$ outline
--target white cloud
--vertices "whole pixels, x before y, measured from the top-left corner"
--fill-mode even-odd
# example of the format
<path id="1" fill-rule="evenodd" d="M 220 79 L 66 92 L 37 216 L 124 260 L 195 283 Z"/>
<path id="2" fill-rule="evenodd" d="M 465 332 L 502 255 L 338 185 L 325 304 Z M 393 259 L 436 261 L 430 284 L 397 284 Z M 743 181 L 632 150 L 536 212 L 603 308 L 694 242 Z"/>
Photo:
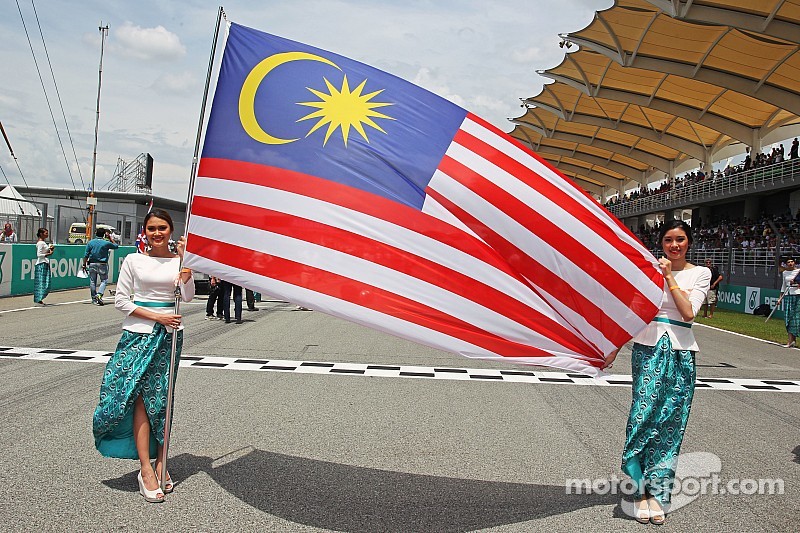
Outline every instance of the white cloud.
<path id="1" fill-rule="evenodd" d="M 540 47 L 529 47 L 525 48 L 512 50 L 510 57 L 513 62 L 528 65 L 541 62 L 545 58 L 549 57 L 551 51 L 546 51 Z"/>
<path id="2" fill-rule="evenodd" d="M 172 95 L 179 94 L 194 94 L 191 92 L 198 87 L 196 77 L 190 72 L 185 71 L 183 72 L 167 72 L 161 75 L 152 85 L 152 89 L 159 93 Z"/>
<path id="3" fill-rule="evenodd" d="M 465 107 L 466 103 L 465 99 L 451 90 L 447 83 L 440 79 L 439 73 L 426 67 L 421 67 L 417 72 L 411 82 L 424 88 L 460 106 Z"/>
<path id="4" fill-rule="evenodd" d="M 186 53 L 186 48 L 180 41 L 179 37 L 162 26 L 151 28 L 143 28 L 139 26 L 135 26 L 130 22 L 126 22 L 114 32 L 114 49 L 125 56 L 143 60 L 169 61 L 182 58 Z"/>
<path id="5" fill-rule="evenodd" d="M 508 132 L 507 117 L 520 115 L 519 98 L 536 95 L 544 81 L 535 70 L 551 68 L 560 62 L 565 50 L 558 48 L 558 33 L 578 30 L 590 22 L 594 10 L 608 7 L 614 0 L 540 0 L 532 10 L 515 1 L 439 0 L 303 0 L 296 2 L 259 2 L 235 0 L 227 8 L 228 17 L 238 23 L 335 52 L 405 78 L 477 114 Z M 196 135 L 198 115 L 216 15 L 216 5 L 190 0 L 125 2 L 88 0 L 74 3 L 53 2 L 53 7 L 39 12 L 84 179 L 90 179 L 95 124 L 100 36 L 96 22 L 110 25 L 103 68 L 103 87 L 97 165 L 97 184 L 102 185 L 113 176 L 118 156 L 127 160 L 149 151 L 155 159 L 155 194 L 184 199 Z M 30 185 L 72 186 L 15 4 L 0 2 L 0 56 L 3 60 L 3 72 L 13 77 L 13 83 L 0 86 L 1 118 Z M 12 159 L 0 159 L 12 183 L 21 182 Z M 27 21 L 35 21 L 29 3 L 19 3 Z M 72 148 L 63 137 L 70 167 L 75 166 Z M 77 171 L 73 168 L 76 187 L 81 187 Z M 42 55 L 38 66 L 47 69 Z M 58 120 L 61 110 L 53 108 Z"/>

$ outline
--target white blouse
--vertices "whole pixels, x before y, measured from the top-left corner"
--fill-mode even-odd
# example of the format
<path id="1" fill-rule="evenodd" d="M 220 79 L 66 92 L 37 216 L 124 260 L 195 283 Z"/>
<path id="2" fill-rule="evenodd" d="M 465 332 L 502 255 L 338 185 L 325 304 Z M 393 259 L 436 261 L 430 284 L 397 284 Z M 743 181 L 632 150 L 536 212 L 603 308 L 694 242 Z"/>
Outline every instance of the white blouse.
<path id="1" fill-rule="evenodd" d="M 175 281 L 178 276 L 180 265 L 179 257 L 168 258 L 152 257 L 145 254 L 134 253 L 127 255 L 121 267 L 116 287 L 115 308 L 127 314 L 121 327 L 125 330 L 138 333 L 151 333 L 156 322 L 130 314 L 139 306 L 136 302 L 154 302 L 174 304 L 174 295 Z M 190 278 L 187 283 L 180 282 L 182 301 L 187 302 L 191 301 L 195 293 L 194 279 Z M 165 314 L 173 314 L 175 305 L 155 307 L 146 306 L 149 310 Z M 184 329 L 182 324 L 178 329 Z"/>
<path id="2" fill-rule="evenodd" d="M 661 306 L 655 318 L 648 324 L 646 328 L 635 337 L 633 341 L 646 346 L 655 346 L 665 332 L 669 335 L 674 350 L 699 350 L 691 327 L 695 321 L 685 322 L 678 310 L 665 280 L 664 289 Z M 673 271 L 673 278 L 682 291 L 687 293 L 695 317 L 703 304 L 710 285 L 711 275 L 710 268 L 695 266 L 681 271 Z"/>
<path id="3" fill-rule="evenodd" d="M 46 241 L 40 240 L 36 243 L 37 258 L 36 265 L 43 263 L 48 263 L 49 259 L 47 253 L 50 249 L 50 245 Z"/>
<path id="4" fill-rule="evenodd" d="M 786 270 L 782 272 L 782 279 L 781 294 L 789 287 L 788 295 L 796 295 L 800 294 L 800 287 L 796 286 L 790 286 L 790 284 L 799 273 L 800 275 L 800 269 L 795 269 L 790 271 Z"/>

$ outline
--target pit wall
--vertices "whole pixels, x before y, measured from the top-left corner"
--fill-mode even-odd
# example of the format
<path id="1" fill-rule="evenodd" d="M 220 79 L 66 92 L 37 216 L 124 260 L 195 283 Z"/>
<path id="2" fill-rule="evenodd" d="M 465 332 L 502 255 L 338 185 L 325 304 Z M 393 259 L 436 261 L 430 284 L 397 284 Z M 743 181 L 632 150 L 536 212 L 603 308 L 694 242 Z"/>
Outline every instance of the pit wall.
<path id="1" fill-rule="evenodd" d="M 34 266 L 36 262 L 36 244 L 0 244 L 0 297 L 33 294 Z M 81 267 L 86 245 L 78 245 L 56 244 L 53 254 L 49 256 L 51 275 L 51 291 L 86 287 L 90 284 L 88 278 L 78 278 L 77 274 Z M 114 284 L 117 280 L 120 266 L 125 257 L 137 249 L 133 246 L 120 246 L 117 250 L 112 250 L 109 259 L 109 282 Z"/>

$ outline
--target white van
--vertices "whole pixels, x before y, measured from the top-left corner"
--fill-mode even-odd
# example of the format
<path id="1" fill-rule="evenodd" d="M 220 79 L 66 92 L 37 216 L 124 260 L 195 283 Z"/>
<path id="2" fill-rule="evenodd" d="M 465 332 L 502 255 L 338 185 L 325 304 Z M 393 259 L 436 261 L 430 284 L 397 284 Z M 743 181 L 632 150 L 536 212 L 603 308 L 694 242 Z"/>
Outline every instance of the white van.
<path id="1" fill-rule="evenodd" d="M 70 225 L 67 241 L 68 244 L 84 244 L 86 242 L 86 224 L 82 222 L 77 222 Z M 97 229 L 104 229 L 115 232 L 116 228 L 113 226 L 98 223 L 96 226 Z M 94 238 L 94 234 L 93 236 L 90 238 Z"/>

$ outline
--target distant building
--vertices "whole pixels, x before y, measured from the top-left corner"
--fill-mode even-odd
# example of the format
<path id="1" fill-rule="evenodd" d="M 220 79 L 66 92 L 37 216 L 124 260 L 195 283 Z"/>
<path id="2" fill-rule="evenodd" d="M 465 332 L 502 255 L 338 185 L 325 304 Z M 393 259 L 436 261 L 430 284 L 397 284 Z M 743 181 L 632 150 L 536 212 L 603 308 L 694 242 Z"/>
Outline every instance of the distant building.
<path id="1" fill-rule="evenodd" d="M 140 225 L 148 209 L 150 199 L 153 198 L 153 208 L 165 209 L 172 217 L 177 235 L 183 235 L 185 227 L 186 202 L 178 201 L 135 192 L 96 191 L 97 204 L 95 211 L 95 223 L 107 224 L 116 228 L 123 245 L 133 245 L 140 230 Z M 84 222 L 89 214 L 86 206 L 87 192 L 80 190 L 37 187 L 26 187 L 16 186 L 15 188 L 24 198 L 38 206 L 41 212 L 41 220 L 47 222 L 53 242 L 66 243 L 70 226 L 76 222 Z"/>

